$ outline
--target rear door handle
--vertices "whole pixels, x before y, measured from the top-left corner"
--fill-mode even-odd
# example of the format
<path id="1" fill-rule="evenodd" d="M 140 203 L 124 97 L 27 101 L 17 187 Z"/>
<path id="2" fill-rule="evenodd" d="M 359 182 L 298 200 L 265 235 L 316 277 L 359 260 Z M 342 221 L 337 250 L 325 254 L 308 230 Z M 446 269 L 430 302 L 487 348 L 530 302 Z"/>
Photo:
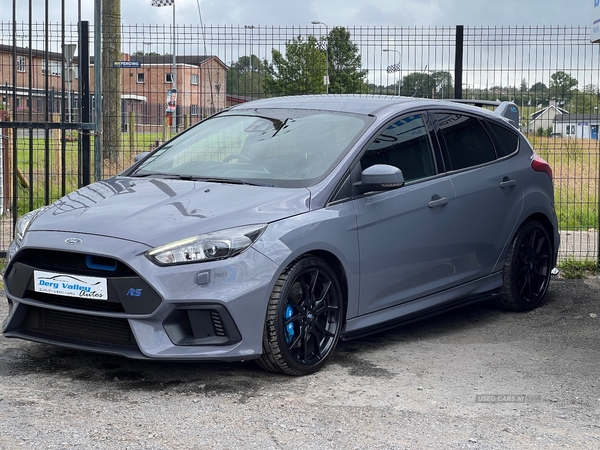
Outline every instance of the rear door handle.
<path id="1" fill-rule="evenodd" d="M 437 194 L 432 196 L 431 201 L 428 202 L 428 207 L 431 208 L 442 206 L 448 203 L 448 201 L 447 197 L 441 197 Z"/>
<path id="2" fill-rule="evenodd" d="M 501 183 L 500 182 L 500 187 L 503 188 L 507 188 L 516 186 L 516 180 L 512 180 L 505 177 Z"/>

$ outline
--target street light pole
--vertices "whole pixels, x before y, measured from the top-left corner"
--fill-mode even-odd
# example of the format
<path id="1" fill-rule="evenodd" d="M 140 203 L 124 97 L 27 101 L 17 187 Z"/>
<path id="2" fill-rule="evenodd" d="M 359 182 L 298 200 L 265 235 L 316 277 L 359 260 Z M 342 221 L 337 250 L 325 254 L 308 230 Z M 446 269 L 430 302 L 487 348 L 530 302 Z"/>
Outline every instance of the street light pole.
<path id="1" fill-rule="evenodd" d="M 315 25 L 321 25 L 325 26 L 326 30 L 327 37 L 326 54 L 326 77 L 325 81 L 326 87 L 326 92 L 328 95 L 329 78 L 329 74 L 328 51 L 329 41 L 328 28 L 327 24 L 324 23 L 319 21 L 312 21 L 311 23 Z"/>
<path id="2" fill-rule="evenodd" d="M 400 63 L 398 66 L 396 63 L 395 56 L 394 59 L 394 65 L 392 66 L 388 66 L 388 73 L 390 70 L 390 68 L 392 68 L 394 73 L 400 71 L 401 64 L 402 60 L 402 54 L 400 51 L 392 49 L 384 49 L 381 51 L 386 52 L 394 52 L 400 55 Z M 400 88 L 399 88 L 401 77 L 399 77 L 398 83 L 396 86 L 397 95 L 401 94 L 400 93 Z"/>

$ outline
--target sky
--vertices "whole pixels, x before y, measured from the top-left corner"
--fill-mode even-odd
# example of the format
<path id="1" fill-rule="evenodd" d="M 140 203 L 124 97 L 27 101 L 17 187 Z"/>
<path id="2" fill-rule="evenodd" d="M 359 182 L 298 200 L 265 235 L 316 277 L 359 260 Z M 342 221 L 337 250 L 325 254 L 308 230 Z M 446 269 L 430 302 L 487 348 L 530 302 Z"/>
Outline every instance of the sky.
<path id="1" fill-rule="evenodd" d="M 195 25 L 200 23 L 199 8 L 204 25 L 306 26 L 312 21 L 321 21 L 331 27 L 336 26 L 453 26 L 457 25 L 476 26 L 591 26 L 592 0 L 360 0 L 176 0 L 175 19 L 177 23 Z M 151 0 L 121 0 L 121 19 L 124 24 L 152 24 L 173 23 L 173 7 L 151 7 Z M 81 19 L 93 22 L 95 0 L 64 0 L 67 7 L 65 14 L 68 21 L 77 22 L 77 3 L 82 2 Z M 0 0 L 0 22 L 11 21 L 13 0 Z M 30 0 L 34 6 L 34 21 L 44 21 L 44 0 Z M 60 22 L 60 0 L 48 0 L 50 6 L 50 21 Z M 17 21 L 28 21 L 28 0 L 18 0 Z"/>

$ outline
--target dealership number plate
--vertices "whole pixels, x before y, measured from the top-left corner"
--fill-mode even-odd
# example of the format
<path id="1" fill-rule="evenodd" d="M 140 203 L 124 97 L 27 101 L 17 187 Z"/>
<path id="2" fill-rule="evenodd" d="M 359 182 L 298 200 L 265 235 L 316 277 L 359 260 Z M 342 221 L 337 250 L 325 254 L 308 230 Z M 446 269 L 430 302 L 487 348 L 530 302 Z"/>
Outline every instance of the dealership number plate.
<path id="1" fill-rule="evenodd" d="M 44 271 L 34 270 L 34 289 L 36 292 L 47 293 L 55 295 L 82 298 L 100 300 L 108 300 L 107 280 L 104 278 L 62 274 Z"/>

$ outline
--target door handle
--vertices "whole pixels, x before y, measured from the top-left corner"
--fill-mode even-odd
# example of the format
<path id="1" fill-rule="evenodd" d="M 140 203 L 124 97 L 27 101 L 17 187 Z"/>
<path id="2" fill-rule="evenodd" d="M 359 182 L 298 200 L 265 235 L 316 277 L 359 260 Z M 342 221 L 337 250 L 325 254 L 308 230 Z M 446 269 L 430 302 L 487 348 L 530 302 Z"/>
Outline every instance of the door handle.
<path id="1" fill-rule="evenodd" d="M 447 197 L 441 197 L 437 194 L 432 196 L 431 201 L 428 202 L 428 207 L 431 208 L 442 206 L 448 203 L 448 201 Z"/>
<path id="2" fill-rule="evenodd" d="M 507 188 L 511 187 L 516 186 L 516 180 L 510 180 L 506 176 L 500 184 L 500 187 L 503 188 Z"/>

